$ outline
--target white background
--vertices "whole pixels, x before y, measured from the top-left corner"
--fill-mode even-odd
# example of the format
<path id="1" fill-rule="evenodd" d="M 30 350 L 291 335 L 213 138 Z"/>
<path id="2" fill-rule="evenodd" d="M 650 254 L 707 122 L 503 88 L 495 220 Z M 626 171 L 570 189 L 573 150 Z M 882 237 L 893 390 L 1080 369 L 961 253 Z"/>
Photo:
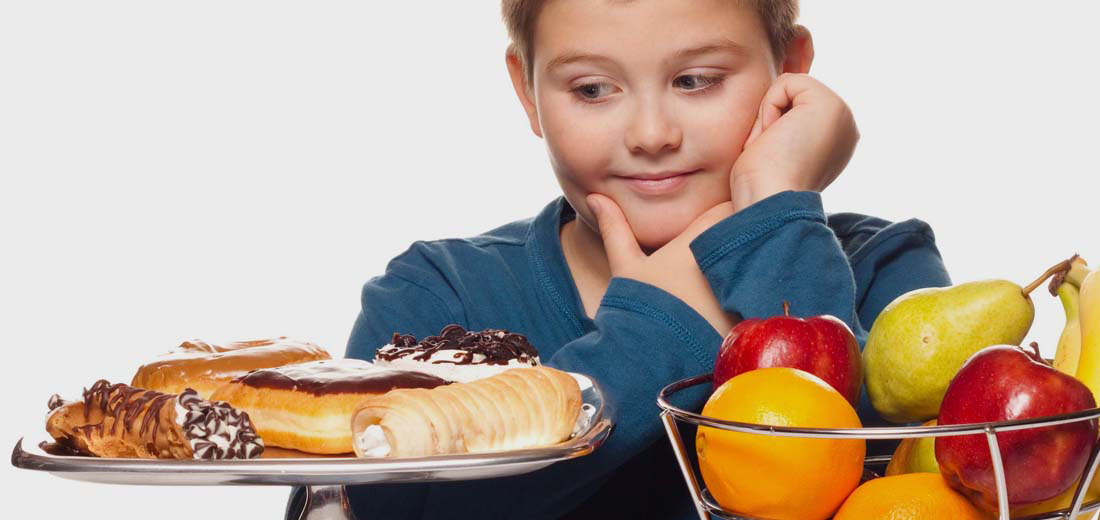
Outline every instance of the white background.
<path id="1" fill-rule="evenodd" d="M 5 353 L 4 404 L 0 447 L 12 446 L 25 431 L 40 431 L 50 393 L 75 394 L 99 377 L 126 382 L 138 364 L 188 338 L 248 338 L 284 335 L 309 338 L 340 355 L 358 308 L 359 286 L 416 239 L 467 236 L 534 214 L 559 192 L 541 142 L 531 134 L 508 81 L 502 59 L 506 38 L 495 0 L 452 2 L 303 2 L 222 0 L 189 2 L 4 2 L 0 7 L 0 335 Z M 932 224 L 949 271 L 957 282 L 998 276 L 1023 283 L 1075 251 L 1100 264 L 1096 209 L 1099 181 L 1100 41 L 1095 30 L 1100 4 L 1090 0 L 1052 2 L 843 2 L 804 0 L 802 21 L 815 33 L 817 56 L 812 72 L 851 104 L 864 137 L 848 169 L 825 194 L 827 211 L 860 211 L 896 220 L 916 216 Z M 285 489 L 246 487 L 136 488 L 79 483 L 3 466 L 7 517 L 156 518 L 277 518 L 284 506 Z M 1064 319 L 1056 299 L 1039 292 L 1033 338 L 1051 355 Z"/>

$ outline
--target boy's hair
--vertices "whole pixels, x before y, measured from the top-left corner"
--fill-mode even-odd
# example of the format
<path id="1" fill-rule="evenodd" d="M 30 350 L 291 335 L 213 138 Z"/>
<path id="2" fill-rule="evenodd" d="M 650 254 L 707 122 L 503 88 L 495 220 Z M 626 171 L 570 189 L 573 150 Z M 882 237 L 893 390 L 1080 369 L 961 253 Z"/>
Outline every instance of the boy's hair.
<path id="1" fill-rule="evenodd" d="M 508 51 L 514 53 L 522 64 L 528 83 L 532 81 L 533 44 L 535 25 L 541 9 L 549 0 L 502 0 L 502 16 L 512 42 Z M 768 36 L 772 52 L 777 61 L 783 59 L 787 45 L 791 42 L 797 33 L 795 22 L 798 16 L 799 0 L 728 0 L 750 7 L 760 16 Z M 620 2 L 628 2 L 633 0 L 616 0 Z"/>

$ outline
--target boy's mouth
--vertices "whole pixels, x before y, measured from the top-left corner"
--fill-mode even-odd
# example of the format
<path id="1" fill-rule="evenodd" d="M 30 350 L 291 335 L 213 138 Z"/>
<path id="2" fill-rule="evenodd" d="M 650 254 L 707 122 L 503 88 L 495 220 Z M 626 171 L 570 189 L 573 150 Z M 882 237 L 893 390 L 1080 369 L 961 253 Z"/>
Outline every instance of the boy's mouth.
<path id="1" fill-rule="evenodd" d="M 642 195 L 652 196 L 668 194 L 678 190 L 687 183 L 688 177 L 700 171 L 700 169 L 686 171 L 642 173 L 622 175 L 615 176 L 623 180 L 631 189 Z"/>

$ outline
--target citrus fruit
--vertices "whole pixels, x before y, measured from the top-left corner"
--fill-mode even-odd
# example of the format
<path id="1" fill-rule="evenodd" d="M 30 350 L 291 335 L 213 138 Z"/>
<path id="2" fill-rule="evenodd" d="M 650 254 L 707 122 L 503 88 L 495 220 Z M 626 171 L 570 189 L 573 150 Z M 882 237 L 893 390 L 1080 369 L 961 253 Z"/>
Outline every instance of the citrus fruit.
<path id="1" fill-rule="evenodd" d="M 702 476 L 710 493 L 723 508 L 744 515 L 780 520 L 811 520 L 828 518 L 858 484 L 862 474 L 866 445 L 863 439 L 832 438 L 820 439 L 737 432 L 701 426 L 697 432 L 696 446 Z M 703 415 L 723 420 L 788 427 L 840 428 L 859 428 L 861 424 L 855 411 L 842 395 L 818 377 L 802 370 L 776 367 L 752 370 L 731 378 L 715 390 L 703 409 Z"/>
<path id="2" fill-rule="evenodd" d="M 952 489 L 939 473 L 910 473 L 879 478 L 868 481 L 852 492 L 835 516 L 833 520 L 988 520 L 991 516 L 975 506 L 962 495 Z"/>

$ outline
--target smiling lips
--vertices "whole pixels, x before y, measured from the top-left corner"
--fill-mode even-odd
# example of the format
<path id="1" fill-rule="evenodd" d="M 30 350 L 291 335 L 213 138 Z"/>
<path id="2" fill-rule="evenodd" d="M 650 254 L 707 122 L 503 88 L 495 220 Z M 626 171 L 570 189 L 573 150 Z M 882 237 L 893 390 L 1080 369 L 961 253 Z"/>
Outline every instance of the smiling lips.
<path id="1" fill-rule="evenodd" d="M 642 195 L 646 195 L 651 196 L 668 194 L 676 191 L 686 184 L 689 176 L 700 170 L 690 170 L 692 171 L 674 172 L 665 172 L 650 174 L 624 175 L 618 177 L 626 182 L 630 188 Z"/>

